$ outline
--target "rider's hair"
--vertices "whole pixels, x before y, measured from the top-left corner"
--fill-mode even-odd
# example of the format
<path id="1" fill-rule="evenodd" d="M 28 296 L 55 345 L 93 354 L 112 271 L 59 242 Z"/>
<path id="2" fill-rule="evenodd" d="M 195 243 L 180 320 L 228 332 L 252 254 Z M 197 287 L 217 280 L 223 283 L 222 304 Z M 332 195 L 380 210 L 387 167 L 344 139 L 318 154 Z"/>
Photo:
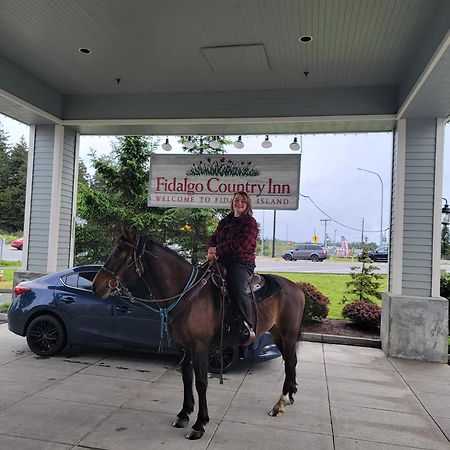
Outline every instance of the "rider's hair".
<path id="1" fill-rule="evenodd" d="M 244 214 L 248 214 L 253 215 L 252 204 L 251 198 L 246 192 L 242 191 L 237 191 L 239 192 L 234 193 L 230 206 L 231 212 L 234 212 L 233 206 L 235 197 L 238 195 L 242 196 L 246 202 L 246 208 Z"/>

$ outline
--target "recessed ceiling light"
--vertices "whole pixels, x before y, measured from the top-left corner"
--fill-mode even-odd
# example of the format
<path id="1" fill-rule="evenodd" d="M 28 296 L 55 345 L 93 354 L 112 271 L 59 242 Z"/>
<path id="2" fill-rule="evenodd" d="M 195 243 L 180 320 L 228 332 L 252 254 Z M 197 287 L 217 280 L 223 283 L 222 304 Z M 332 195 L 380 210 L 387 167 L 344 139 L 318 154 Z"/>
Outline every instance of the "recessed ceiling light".
<path id="1" fill-rule="evenodd" d="M 84 54 L 90 54 L 91 52 L 91 50 L 87 48 L 80 48 L 79 51 Z"/>
<path id="2" fill-rule="evenodd" d="M 299 41 L 303 43 L 307 43 L 312 41 L 313 39 L 313 37 L 308 35 L 304 35 L 300 37 L 299 36 Z"/>

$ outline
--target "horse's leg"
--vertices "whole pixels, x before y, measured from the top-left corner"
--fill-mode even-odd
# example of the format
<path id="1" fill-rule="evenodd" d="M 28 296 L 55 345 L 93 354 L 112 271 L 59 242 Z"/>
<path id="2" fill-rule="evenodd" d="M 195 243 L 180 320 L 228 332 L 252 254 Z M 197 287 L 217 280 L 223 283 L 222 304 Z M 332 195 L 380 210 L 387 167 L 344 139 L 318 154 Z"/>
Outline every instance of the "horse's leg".
<path id="1" fill-rule="evenodd" d="M 191 354 L 189 350 L 185 350 L 181 364 L 182 368 L 182 375 L 184 390 L 184 395 L 183 406 L 181 410 L 178 414 L 176 419 L 172 425 L 177 428 L 185 428 L 188 424 L 189 420 L 189 416 L 193 411 L 194 407 L 193 386 L 192 388 L 193 378 L 193 373 L 192 369 Z"/>
<path id="2" fill-rule="evenodd" d="M 208 375 L 208 346 L 206 345 L 199 344 L 192 353 L 195 376 L 195 383 L 198 396 L 198 414 L 197 419 L 190 432 L 186 436 L 187 439 L 193 440 L 200 439 L 203 435 L 205 431 L 204 427 L 209 421 L 206 393 L 208 381 L 207 377 Z"/>
<path id="3" fill-rule="evenodd" d="M 268 415 L 275 416 L 283 415 L 285 406 L 294 402 L 294 395 L 297 391 L 296 374 L 297 357 L 296 353 L 297 345 L 297 332 L 282 336 L 283 355 L 285 364 L 285 380 L 283 385 L 282 394 L 279 399 Z"/>
<path id="4" fill-rule="evenodd" d="M 277 326 L 275 325 L 269 330 L 271 334 L 273 342 L 275 343 L 283 358 L 284 359 L 285 358 L 284 353 L 283 341 L 281 337 L 281 335 Z"/>

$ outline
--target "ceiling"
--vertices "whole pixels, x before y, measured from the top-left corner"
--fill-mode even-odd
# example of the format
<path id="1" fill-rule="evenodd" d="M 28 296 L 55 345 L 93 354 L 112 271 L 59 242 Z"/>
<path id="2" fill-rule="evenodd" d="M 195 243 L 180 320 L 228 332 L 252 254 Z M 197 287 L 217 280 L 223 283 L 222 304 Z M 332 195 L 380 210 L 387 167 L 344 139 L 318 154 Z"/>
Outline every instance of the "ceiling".
<path id="1" fill-rule="evenodd" d="M 450 110 L 450 2 L 446 0 L 229 0 L 132 0 L 0 0 L 0 112 L 27 123 L 60 123 L 74 127 L 83 133 L 105 134 L 110 133 L 181 134 L 182 130 L 223 133 L 352 131 L 391 129 L 397 117 L 449 117 Z M 311 43 L 299 42 L 300 36 L 312 36 Z M 90 54 L 80 53 L 79 48 L 90 49 Z"/>

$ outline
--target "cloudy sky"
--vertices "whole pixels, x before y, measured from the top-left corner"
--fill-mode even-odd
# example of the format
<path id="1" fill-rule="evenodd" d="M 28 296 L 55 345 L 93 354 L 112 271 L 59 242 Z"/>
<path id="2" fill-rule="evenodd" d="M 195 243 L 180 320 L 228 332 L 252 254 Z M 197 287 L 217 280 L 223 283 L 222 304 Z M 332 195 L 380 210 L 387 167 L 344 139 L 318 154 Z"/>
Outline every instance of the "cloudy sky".
<path id="1" fill-rule="evenodd" d="M 379 174 L 383 183 L 383 228 L 387 228 L 389 224 L 392 145 L 392 133 L 360 133 L 350 134 L 304 135 L 301 139 L 302 148 L 301 152 L 302 158 L 300 180 L 300 192 L 309 198 L 301 197 L 298 211 L 278 211 L 276 215 L 276 235 L 277 239 L 301 242 L 309 242 L 315 232 L 322 243 L 325 235 L 324 219 L 330 219 L 326 223 L 328 239 L 339 240 L 343 236 L 350 241 L 357 241 L 361 239 L 361 230 L 363 218 L 365 233 L 371 241 L 378 243 L 380 239 L 381 209 L 381 183 L 378 176 L 358 169 L 362 168 Z M 293 135 L 270 136 L 273 146 L 267 151 L 260 145 L 265 136 L 243 136 L 245 146 L 243 150 L 236 150 L 232 145 L 226 149 L 228 153 L 262 154 L 293 154 L 288 145 L 293 141 Z M 98 154 L 110 153 L 112 137 L 82 136 L 80 142 L 80 155 L 89 167 L 89 151 L 94 148 Z M 0 123 L 4 131 L 9 134 L 10 142 L 17 142 L 22 135 L 28 141 L 28 127 L 4 116 L 0 115 Z M 450 200 L 450 124 L 446 125 L 443 196 Z M 258 211 L 254 214 L 261 226 L 265 237 L 272 237 L 273 229 L 273 210 Z M 174 137 L 171 141 L 175 152 L 179 151 Z M 161 143 L 165 142 L 166 136 L 161 136 Z M 232 141 L 237 136 L 231 136 Z"/>

